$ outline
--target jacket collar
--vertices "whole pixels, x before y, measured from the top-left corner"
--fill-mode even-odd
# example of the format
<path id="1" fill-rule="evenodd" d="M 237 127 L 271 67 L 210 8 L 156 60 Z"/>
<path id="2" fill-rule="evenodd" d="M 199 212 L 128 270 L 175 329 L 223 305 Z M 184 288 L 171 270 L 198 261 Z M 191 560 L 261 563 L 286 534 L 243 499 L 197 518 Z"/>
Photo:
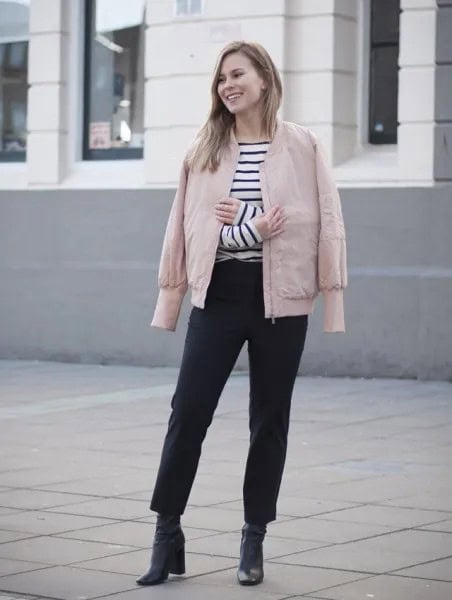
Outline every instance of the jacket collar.
<path id="1" fill-rule="evenodd" d="M 283 135 L 283 121 L 278 115 L 276 118 L 276 125 L 275 134 L 267 150 L 267 155 L 274 154 L 279 151 L 282 145 Z M 232 153 L 238 152 L 238 143 L 233 129 L 231 126 L 230 135 L 230 141 L 229 146 Z"/>

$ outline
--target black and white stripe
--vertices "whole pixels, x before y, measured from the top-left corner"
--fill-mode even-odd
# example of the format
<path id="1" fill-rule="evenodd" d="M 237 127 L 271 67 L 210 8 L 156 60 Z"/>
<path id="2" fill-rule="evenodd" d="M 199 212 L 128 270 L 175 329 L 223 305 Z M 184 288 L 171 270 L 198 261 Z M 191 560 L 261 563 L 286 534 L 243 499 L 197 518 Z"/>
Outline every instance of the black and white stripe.
<path id="1" fill-rule="evenodd" d="M 219 243 L 216 258 L 216 263 L 233 258 L 245 261 L 262 261 L 262 238 L 254 225 L 250 220 L 264 212 L 263 207 L 259 173 L 259 164 L 263 163 L 270 141 L 258 143 L 239 143 L 240 149 L 240 155 L 229 196 L 241 200 L 241 205 L 232 225 L 224 225 L 221 230 Z"/>

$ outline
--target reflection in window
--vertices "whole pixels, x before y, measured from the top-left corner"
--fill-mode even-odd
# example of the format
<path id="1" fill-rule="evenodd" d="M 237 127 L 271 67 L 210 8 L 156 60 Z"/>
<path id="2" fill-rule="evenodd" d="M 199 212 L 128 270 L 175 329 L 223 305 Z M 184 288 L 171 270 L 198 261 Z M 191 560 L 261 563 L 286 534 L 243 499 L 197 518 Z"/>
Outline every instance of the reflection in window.
<path id="1" fill-rule="evenodd" d="M 28 57 L 29 17 L 29 1 L 23 0 L 0 0 L 0 161 L 25 161 L 26 133 Z"/>
<path id="2" fill-rule="evenodd" d="M 398 81 L 399 29 L 400 0 L 371 0 L 371 29 L 369 109 L 369 142 L 375 144 L 397 143 L 397 115 Z"/>
<path id="3" fill-rule="evenodd" d="M 176 16 L 185 16 L 200 15 L 202 11 L 202 7 L 201 0 L 176 0 L 175 5 Z"/>
<path id="4" fill-rule="evenodd" d="M 86 21 L 87 25 L 85 75 L 85 114 L 84 159 L 141 158 L 143 154 L 144 128 L 143 120 L 144 112 L 144 60 L 145 0 L 87 0 Z"/>

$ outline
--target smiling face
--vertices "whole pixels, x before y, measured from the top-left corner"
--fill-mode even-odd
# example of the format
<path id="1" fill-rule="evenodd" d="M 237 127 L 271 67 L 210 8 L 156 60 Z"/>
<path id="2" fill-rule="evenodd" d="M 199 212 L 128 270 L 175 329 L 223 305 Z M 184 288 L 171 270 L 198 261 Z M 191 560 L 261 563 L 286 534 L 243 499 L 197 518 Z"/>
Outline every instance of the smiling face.
<path id="1" fill-rule="evenodd" d="M 241 53 L 236 52 L 228 55 L 224 59 L 220 70 L 220 74 L 218 79 L 217 90 L 220 99 L 231 113 L 236 114 L 243 111 L 253 110 L 261 107 L 263 103 L 263 96 L 266 85 L 264 81 L 257 72 L 249 58 Z"/>

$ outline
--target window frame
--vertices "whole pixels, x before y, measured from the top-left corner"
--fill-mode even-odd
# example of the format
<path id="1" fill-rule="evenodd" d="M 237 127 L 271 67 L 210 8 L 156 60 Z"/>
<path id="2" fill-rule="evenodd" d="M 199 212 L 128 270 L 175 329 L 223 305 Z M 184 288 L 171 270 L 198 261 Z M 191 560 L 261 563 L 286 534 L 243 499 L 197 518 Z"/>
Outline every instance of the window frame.
<path id="1" fill-rule="evenodd" d="M 123 148 L 93 149 L 89 148 L 90 99 L 91 61 L 92 42 L 94 38 L 92 28 L 92 15 L 95 0 L 85 0 L 84 13 L 84 27 L 83 64 L 84 68 L 83 85 L 83 112 L 82 161 L 111 160 L 142 160 L 144 157 L 144 148 Z"/>

